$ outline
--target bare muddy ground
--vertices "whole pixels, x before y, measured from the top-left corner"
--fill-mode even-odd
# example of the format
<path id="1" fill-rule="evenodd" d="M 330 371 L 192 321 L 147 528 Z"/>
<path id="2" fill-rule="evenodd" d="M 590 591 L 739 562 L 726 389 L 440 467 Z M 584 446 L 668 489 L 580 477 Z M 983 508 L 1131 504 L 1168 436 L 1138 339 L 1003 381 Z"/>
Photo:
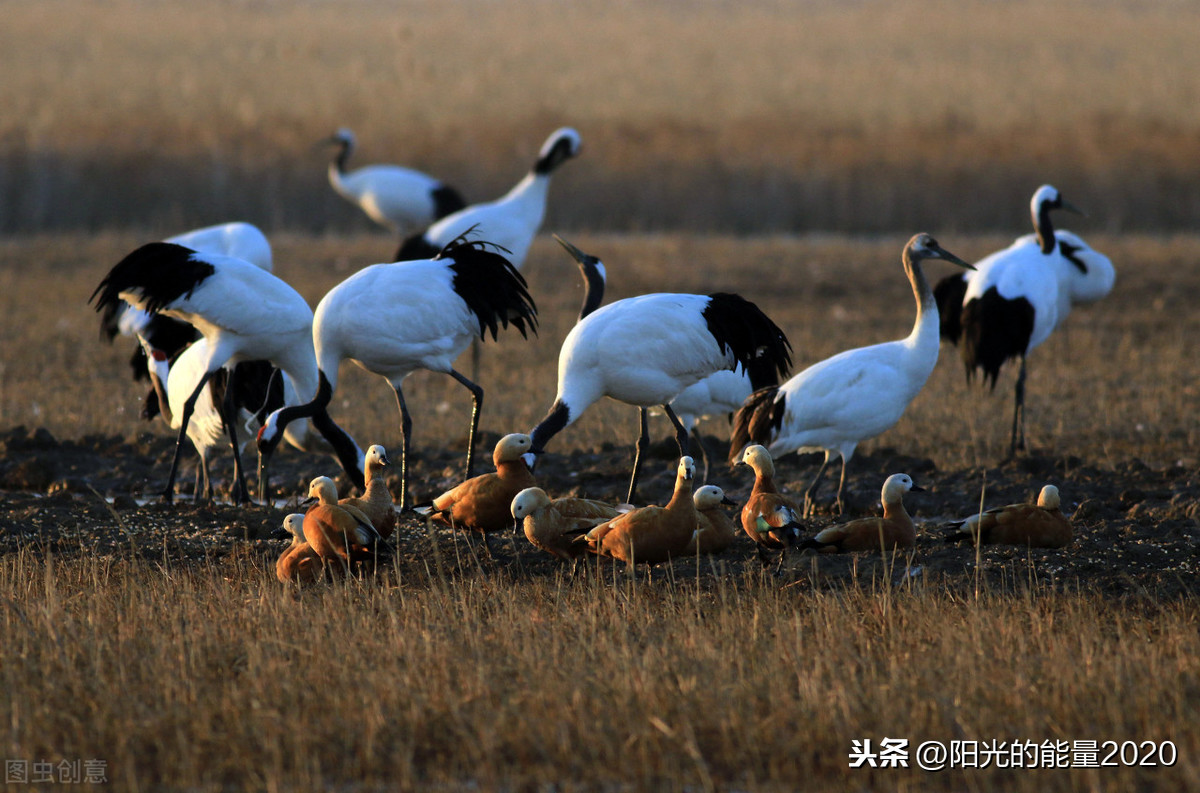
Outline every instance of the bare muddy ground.
<path id="1" fill-rule="evenodd" d="M 1155 470 L 1134 458 L 1102 471 L 1075 457 L 1023 456 L 985 472 L 978 469 L 938 470 L 932 460 L 904 456 L 885 448 L 854 458 L 846 508 L 853 516 L 879 513 L 877 485 L 890 473 L 906 471 L 928 492 L 907 495 L 906 505 L 919 527 L 917 546 L 911 555 L 894 560 L 882 574 L 897 582 L 910 575 L 926 582 L 967 589 L 981 581 L 1001 589 L 1036 585 L 1093 591 L 1113 596 L 1172 598 L 1193 593 L 1200 562 L 1200 472 L 1179 466 Z M 216 476 L 225 489 L 215 505 L 194 505 L 185 492 L 170 506 L 157 499 L 174 446 L 170 438 L 145 432 L 137 437 L 89 436 L 73 441 L 58 441 L 47 430 L 20 427 L 0 434 L 0 554 L 24 549 L 61 556 L 92 555 L 117 558 L 135 554 L 171 565 L 218 560 L 230 554 L 253 554 L 271 562 L 284 545 L 270 536 L 287 512 L 299 509 L 294 494 L 304 492 L 312 461 L 296 453 L 278 454 L 272 474 L 279 507 L 235 506 L 228 502 L 228 482 Z M 985 506 L 1033 500 L 1043 483 L 1062 482 L 1064 509 L 1074 524 L 1075 540 L 1064 550 L 983 547 L 977 571 L 974 547 L 946 545 L 944 522 L 975 509 L 986 486 Z M 492 534 L 488 547 L 440 527 L 432 527 L 410 513 L 401 520 L 394 542 L 398 565 L 423 565 L 436 553 L 468 572 L 503 568 L 518 576 L 551 576 L 564 568 L 513 533 Z M 548 454 L 539 465 L 538 479 L 549 492 L 623 500 L 630 462 L 630 450 L 609 446 L 596 453 Z M 880 554 L 806 556 L 793 554 L 779 577 L 780 586 L 835 587 L 880 575 Z M 680 560 L 645 573 L 652 578 L 738 576 L 761 567 L 753 542 L 743 536 L 724 554 L 701 560 Z M 411 469 L 419 498 L 429 498 L 461 478 L 461 449 L 418 455 Z M 663 504 L 673 484 L 673 445 L 656 444 L 641 490 L 642 498 Z M 790 494 L 800 497 L 820 457 L 789 457 L 779 462 L 779 481 Z M 710 477 L 737 501 L 746 498 L 753 480 L 750 470 L 718 464 Z M 813 531 L 832 523 L 833 483 L 827 483 Z M 182 490 L 190 491 L 192 459 L 185 457 Z M 479 449 L 490 449 L 497 436 L 484 435 Z M 389 482 L 398 493 L 398 477 Z"/>

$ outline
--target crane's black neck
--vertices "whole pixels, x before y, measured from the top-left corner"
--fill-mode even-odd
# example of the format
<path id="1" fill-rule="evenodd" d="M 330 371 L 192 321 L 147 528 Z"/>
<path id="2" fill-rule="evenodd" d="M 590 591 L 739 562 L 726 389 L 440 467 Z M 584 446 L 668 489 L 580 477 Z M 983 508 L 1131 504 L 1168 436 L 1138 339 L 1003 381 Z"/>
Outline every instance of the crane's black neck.
<path id="1" fill-rule="evenodd" d="M 1039 204 L 1037 212 L 1034 218 L 1034 224 L 1039 246 L 1043 254 L 1050 255 L 1054 250 L 1057 242 L 1050 215 L 1051 209 L 1057 208 L 1050 202 L 1044 201 Z"/>

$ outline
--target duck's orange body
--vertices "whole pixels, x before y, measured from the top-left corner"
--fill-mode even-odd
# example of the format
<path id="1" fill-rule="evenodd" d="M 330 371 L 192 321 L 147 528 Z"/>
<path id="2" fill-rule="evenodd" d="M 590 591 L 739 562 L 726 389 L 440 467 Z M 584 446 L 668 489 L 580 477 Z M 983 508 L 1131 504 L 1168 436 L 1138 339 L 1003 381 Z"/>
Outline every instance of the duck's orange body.
<path id="1" fill-rule="evenodd" d="M 623 561 L 629 564 L 640 563 L 651 564 L 666 561 L 675 556 L 682 555 L 698 526 L 698 518 L 690 490 L 690 484 L 694 478 L 695 468 L 692 458 L 684 456 L 680 461 L 674 493 L 666 507 L 652 506 L 642 507 L 620 515 L 595 527 L 579 538 L 591 552 Z"/>
<path id="2" fill-rule="evenodd" d="M 485 532 L 502 530 L 512 525 L 511 504 L 515 496 L 522 490 L 536 485 L 536 481 L 524 458 L 529 451 L 531 443 L 530 436 L 522 434 L 510 434 L 498 441 L 493 455 L 496 471 L 471 478 L 435 498 L 432 503 L 432 509 L 418 510 L 432 519 L 445 524 Z"/>
<path id="3" fill-rule="evenodd" d="M 363 497 L 347 497 L 339 500 L 339 505 L 356 507 L 367 516 L 382 538 L 388 539 L 394 531 L 396 524 L 396 515 L 394 502 L 384 476 L 384 469 L 390 465 L 384 446 L 372 445 L 366 453 L 364 468 L 366 480 L 366 489 Z"/>
<path id="4" fill-rule="evenodd" d="M 1037 504 L 1015 504 L 991 509 L 965 519 L 957 524 L 962 530 L 946 538 L 948 542 L 967 541 L 974 542 L 977 536 L 981 544 L 1005 544 L 1053 548 L 1065 547 L 1072 540 L 1073 532 L 1070 522 L 1062 513 L 1059 493 L 1056 487 L 1047 484 L 1040 493 Z"/>
<path id="5" fill-rule="evenodd" d="M 894 474 L 886 480 L 882 490 L 883 516 L 859 519 L 824 529 L 812 538 L 801 543 L 800 548 L 811 548 L 824 552 L 851 552 L 888 550 L 914 547 L 916 535 L 915 525 L 905 509 L 902 498 L 904 493 L 912 490 L 921 491 L 906 474 Z"/>

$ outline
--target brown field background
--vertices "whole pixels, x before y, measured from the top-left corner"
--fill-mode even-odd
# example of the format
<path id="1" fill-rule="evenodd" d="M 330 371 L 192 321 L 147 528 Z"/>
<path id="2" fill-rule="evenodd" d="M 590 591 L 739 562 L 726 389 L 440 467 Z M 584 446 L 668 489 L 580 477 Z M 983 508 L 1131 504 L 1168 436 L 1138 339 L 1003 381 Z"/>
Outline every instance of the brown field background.
<path id="1" fill-rule="evenodd" d="M 172 3 L 144 1 L 4 0 L 0 30 L 0 232 L 126 227 L 163 233 L 238 217 L 278 230 L 357 230 L 368 224 L 324 184 L 327 154 L 311 147 L 340 124 L 357 130 L 361 148 L 355 163 L 392 162 L 418 167 L 457 184 L 472 201 L 497 196 L 525 172 L 545 135 L 563 123 L 580 128 L 586 152 L 555 179 L 550 221 L 572 230 L 751 232 L 907 232 L 917 228 L 1005 231 L 1025 222 L 1027 197 L 1043 181 L 1062 187 L 1104 230 L 1192 230 L 1200 207 L 1200 53 L 1195 46 L 1200 7 L 1188 2 L 935 2 L 599 2 L 386 2 Z"/>
<path id="2" fill-rule="evenodd" d="M 928 229 L 950 250 L 973 261 L 1028 230 L 1028 199 L 1035 185 L 1052 181 L 1090 213 L 1070 226 L 1115 260 L 1118 286 L 1104 302 L 1079 310 L 1030 360 L 1028 436 L 1036 452 L 1059 462 L 1064 488 L 1076 463 L 1108 472 L 1198 468 L 1200 238 L 1193 234 L 1200 211 L 1200 7 L 1188 2 L 554 2 L 82 2 L 0 2 L 0 430 L 45 427 L 59 439 L 168 433 L 137 418 L 143 389 L 127 379 L 128 343 L 102 344 L 87 297 L 108 268 L 139 243 L 206 223 L 245 218 L 271 231 L 277 271 L 314 305 L 331 286 L 395 248 L 325 184 L 327 154 L 311 146 L 341 124 L 355 128 L 362 148 L 355 161 L 411 164 L 458 184 L 472 200 L 497 196 L 525 172 L 546 133 L 564 123 L 580 129 L 586 150 L 555 177 L 547 226 L 607 262 L 610 300 L 649 291 L 737 291 L 760 304 L 790 335 L 797 369 L 845 348 L 905 336 L 914 310 L 898 257 L 909 234 Z M 268 556 L 250 542 L 222 559 L 181 561 L 151 547 L 108 556 L 52 555 L 35 544 L 0 559 L 0 755 L 7 759 L 105 758 L 112 789 L 265 790 L 1113 790 L 1200 789 L 1200 655 L 1193 581 L 1171 600 L 1132 590 L 1120 598 L 1027 576 L 983 591 L 861 576 L 845 587 L 799 590 L 713 562 L 702 577 L 567 582 L 561 574 L 532 576 L 447 556 L 431 538 L 428 557 L 403 559 L 385 579 L 294 595 L 276 585 Z M 850 738 L 1175 740 L 1180 756 L 1175 768 L 931 773 L 847 769 Z M 552 403 L 557 352 L 583 296 L 576 267 L 548 236 L 538 238 L 525 270 L 541 313 L 540 335 L 484 344 L 482 428 L 491 434 L 529 429 Z M 1013 372 L 1006 368 L 995 395 L 967 388 L 954 350 L 945 348 L 934 376 L 895 429 L 861 445 L 860 454 L 888 448 L 988 482 L 1006 448 Z M 406 384 L 416 451 L 464 444 L 470 399 L 450 378 L 418 372 Z M 396 404 L 380 378 L 346 368 L 332 410 L 362 444 L 398 442 Z M 629 449 L 636 421 L 631 408 L 605 401 L 551 442 L 555 465 L 597 448 Z"/>

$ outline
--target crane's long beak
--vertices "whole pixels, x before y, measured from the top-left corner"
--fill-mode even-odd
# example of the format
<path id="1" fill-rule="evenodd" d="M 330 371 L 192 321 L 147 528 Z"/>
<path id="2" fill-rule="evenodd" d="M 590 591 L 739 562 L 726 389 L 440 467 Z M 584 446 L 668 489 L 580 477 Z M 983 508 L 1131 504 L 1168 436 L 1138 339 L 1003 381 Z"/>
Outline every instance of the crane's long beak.
<path id="1" fill-rule="evenodd" d="M 1060 209 L 1079 215 L 1086 218 L 1088 216 L 1086 212 L 1074 205 L 1064 199 L 1060 199 L 1061 206 Z"/>
<path id="2" fill-rule="evenodd" d="M 575 258 L 577 262 L 584 263 L 587 255 L 585 254 L 576 247 L 556 234 L 552 235 L 556 241 Z"/>
<path id="3" fill-rule="evenodd" d="M 938 245 L 936 251 L 938 258 L 948 261 L 970 270 L 975 270 L 976 268 L 971 264 L 961 259 Z"/>

